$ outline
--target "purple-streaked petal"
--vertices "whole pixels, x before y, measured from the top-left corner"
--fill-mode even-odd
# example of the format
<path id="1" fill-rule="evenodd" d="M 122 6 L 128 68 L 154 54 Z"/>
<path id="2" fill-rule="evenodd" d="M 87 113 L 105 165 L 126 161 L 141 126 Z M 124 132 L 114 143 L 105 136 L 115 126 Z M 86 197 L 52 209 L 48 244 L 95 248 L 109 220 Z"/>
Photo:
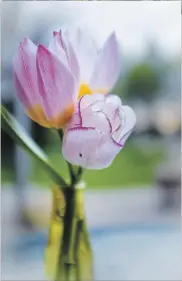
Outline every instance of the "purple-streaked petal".
<path id="1" fill-rule="evenodd" d="M 50 43 L 49 48 L 52 52 L 56 54 L 59 59 L 65 64 L 65 66 L 69 68 L 72 73 L 77 81 L 79 82 L 80 74 L 79 66 L 77 58 L 74 50 L 71 44 L 64 35 L 61 31 L 59 32 L 53 32 L 53 37 Z"/>
<path id="2" fill-rule="evenodd" d="M 120 99 L 116 97 L 110 97 L 107 101 L 107 97 L 102 95 L 102 99 L 100 99 L 100 95 L 93 95 L 92 99 L 89 95 L 81 98 L 77 104 L 77 108 L 65 131 L 63 143 L 63 156 L 71 163 L 89 169 L 102 169 L 108 167 L 119 152 L 123 147 L 125 142 L 132 130 L 136 121 L 135 113 L 130 107 L 126 106 L 122 107 Z"/>
<path id="3" fill-rule="evenodd" d="M 84 127 L 92 127 L 96 128 L 101 131 L 99 132 L 105 133 L 109 135 L 112 129 L 111 128 L 110 120 L 109 120 L 104 112 L 100 111 L 94 112 L 91 107 L 87 107 L 89 108 L 86 108 L 81 111 L 82 125 Z"/>
<path id="4" fill-rule="evenodd" d="M 118 132 L 118 129 L 123 127 L 125 124 L 126 120 L 125 115 L 123 111 L 122 107 L 120 107 L 114 108 L 114 106 L 110 104 L 110 105 L 108 104 L 105 109 L 105 111 L 108 117 L 109 118 L 112 125 L 112 133 L 116 131 Z"/>
<path id="5" fill-rule="evenodd" d="M 61 61 L 62 62 L 68 67 L 68 59 L 67 57 L 65 44 L 61 35 L 59 32 L 53 32 L 53 36 L 49 45 L 49 50 L 57 56 Z"/>
<path id="6" fill-rule="evenodd" d="M 90 87 L 93 91 L 102 91 L 106 93 L 107 93 L 112 89 L 118 78 L 119 77 L 121 65 L 120 60 L 120 56 L 119 45 L 118 45 L 115 33 L 112 33 L 105 43 L 98 56 L 97 62 L 96 62 L 93 73 L 91 78 Z"/>
<path id="7" fill-rule="evenodd" d="M 78 112 L 78 111 L 73 114 L 71 119 L 68 125 L 67 124 L 67 129 L 78 127 L 81 127 L 82 125 L 82 120 L 81 116 Z"/>
<path id="8" fill-rule="evenodd" d="M 36 58 L 37 46 L 32 42 L 29 39 L 25 38 L 19 46 L 13 58 L 13 69 L 15 85 L 17 95 L 20 99 L 23 104 L 26 108 L 32 105 L 36 104 L 40 104 L 40 99 L 37 82 L 36 60 Z"/>
<path id="9" fill-rule="evenodd" d="M 121 100 L 118 96 L 114 95 L 110 95 L 105 97 L 105 101 L 103 110 L 109 119 L 112 125 L 112 133 L 117 130 L 118 132 L 118 127 L 120 127 L 124 125 L 125 123 L 125 117 L 122 109 L 122 105 Z"/>
<path id="10" fill-rule="evenodd" d="M 102 96 L 101 94 L 102 100 L 99 100 L 99 95 L 97 96 L 98 100 L 88 98 L 92 96 L 83 96 L 79 101 L 77 105 L 77 107 L 73 116 L 72 117 L 71 121 L 69 123 L 69 128 L 80 126 L 87 127 L 96 127 L 101 131 L 109 134 L 112 130 L 110 121 L 107 116 L 102 110 L 104 106 L 103 94 Z"/>
<path id="11" fill-rule="evenodd" d="M 121 131 L 120 139 L 119 143 L 124 145 L 124 144 L 129 136 L 132 132 L 136 123 L 136 117 L 135 113 L 132 108 L 131 108 L 128 106 L 123 106 L 122 108 L 125 115 L 125 124 Z"/>
<path id="12" fill-rule="evenodd" d="M 37 66 L 38 80 L 39 90 L 42 97 L 44 109 L 47 117 L 50 118 L 65 112 L 65 110 L 75 104 L 76 100 L 76 95 L 77 87 L 75 80 L 70 71 L 56 56 L 43 46 L 39 45 L 37 53 Z"/>
<path id="13" fill-rule="evenodd" d="M 35 100 L 33 95 L 27 94 L 26 88 L 22 86 L 22 84 L 18 78 L 17 74 L 13 71 L 13 77 L 16 93 L 18 97 L 26 109 L 34 103 L 35 105 Z"/>

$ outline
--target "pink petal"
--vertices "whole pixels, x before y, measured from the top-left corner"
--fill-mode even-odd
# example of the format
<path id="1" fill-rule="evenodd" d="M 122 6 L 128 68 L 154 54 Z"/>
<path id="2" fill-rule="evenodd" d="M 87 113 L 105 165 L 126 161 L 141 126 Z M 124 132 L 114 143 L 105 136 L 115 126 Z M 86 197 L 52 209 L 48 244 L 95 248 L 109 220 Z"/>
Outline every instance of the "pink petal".
<path id="1" fill-rule="evenodd" d="M 27 95 L 28 89 L 28 88 L 22 86 L 22 84 L 18 78 L 15 72 L 13 70 L 14 74 L 13 72 L 14 83 L 16 91 L 16 93 L 18 97 L 26 109 L 30 106 L 31 106 L 31 104 L 35 103 L 35 99 L 34 99 L 33 95 L 32 95 L 28 93 Z"/>
<path id="2" fill-rule="evenodd" d="M 74 128 L 74 127 L 78 127 L 82 126 L 82 122 L 81 115 L 80 116 L 78 112 L 75 112 L 72 116 L 72 117 L 68 125 L 67 124 L 67 129 Z"/>
<path id="3" fill-rule="evenodd" d="M 116 106 L 116 107 L 120 107 L 122 104 L 120 97 L 116 95 L 107 95 L 106 99 L 106 103 L 110 103 Z"/>
<path id="4" fill-rule="evenodd" d="M 122 109 L 122 107 L 117 107 L 117 108 L 112 104 L 106 104 L 104 110 L 105 113 L 109 119 L 112 125 L 112 133 L 116 131 L 117 129 L 118 131 L 118 127 L 123 127 L 125 123 L 125 117 L 124 113 Z"/>
<path id="5" fill-rule="evenodd" d="M 112 162 L 116 156 L 121 150 L 124 147 L 113 141 L 112 137 L 111 137 L 107 135 L 103 135 L 100 141 L 97 152 L 97 157 L 99 161 L 100 169 L 106 168 L 111 165 Z"/>
<path id="6" fill-rule="evenodd" d="M 115 131 L 118 127 L 119 125 L 123 124 L 124 119 L 121 108 L 121 101 L 119 97 L 115 96 L 105 97 L 104 95 L 100 94 L 95 94 L 91 95 L 86 95 L 81 98 L 78 104 L 78 112 L 81 118 L 81 124 L 85 124 L 82 126 L 89 126 L 91 121 L 91 123 L 96 122 L 94 124 L 97 128 L 97 123 L 102 132 L 102 125 L 104 129 L 104 132 L 108 131 L 108 124 L 109 126 L 109 131 L 111 132 Z M 104 122 L 105 126 L 101 123 Z M 86 119 L 85 116 L 89 116 Z"/>
<path id="7" fill-rule="evenodd" d="M 84 127 L 92 127 L 96 128 L 101 131 L 99 132 L 105 133 L 109 135 L 111 130 L 111 125 L 109 120 L 106 115 L 102 112 L 100 111 L 94 112 L 91 107 L 88 107 L 81 111 L 82 125 Z"/>
<path id="8" fill-rule="evenodd" d="M 80 68 L 80 74 L 81 84 L 88 84 L 90 80 L 93 70 L 97 55 L 96 51 L 92 44 L 92 43 L 87 35 L 80 29 L 75 29 L 77 30 L 69 30 L 65 31 L 66 36 L 67 36 L 72 44 L 72 45 L 77 56 Z"/>
<path id="9" fill-rule="evenodd" d="M 37 48 L 29 39 L 25 38 L 19 46 L 18 49 L 13 58 L 13 69 L 15 85 L 16 91 L 19 98 L 26 108 L 32 105 L 36 104 L 40 104 L 40 97 L 38 89 L 37 81 L 36 60 L 36 56 Z"/>
<path id="10" fill-rule="evenodd" d="M 105 113 L 110 121 L 110 122 L 112 126 L 112 132 L 118 130 L 118 127 L 123 126 L 125 123 L 125 117 L 122 109 L 122 105 L 121 100 L 118 96 L 114 95 L 110 95 L 105 97 L 105 101 L 103 109 L 103 113 L 104 111 Z"/>
<path id="11" fill-rule="evenodd" d="M 80 73 L 78 61 L 75 53 L 71 44 L 65 37 L 62 33 L 61 31 L 59 32 L 55 32 L 53 33 L 53 37 L 50 43 L 49 48 L 52 52 L 56 54 L 61 61 L 69 68 L 77 81 L 79 81 L 80 75 Z"/>
<path id="12" fill-rule="evenodd" d="M 134 111 L 128 106 L 124 106 L 122 107 L 125 117 L 125 124 L 120 130 L 119 143 L 123 145 L 125 145 L 124 144 L 132 132 L 136 123 L 136 116 Z M 116 135 L 117 134 L 113 134 L 113 138 L 115 139 Z"/>
<path id="13" fill-rule="evenodd" d="M 58 32 L 53 32 L 53 36 L 49 45 L 49 50 L 55 54 L 68 68 L 68 60 L 65 48 L 65 45 L 60 33 Z"/>
<path id="14" fill-rule="evenodd" d="M 75 80 L 70 71 L 56 56 L 43 46 L 39 45 L 37 53 L 37 63 L 38 83 L 40 92 L 43 100 L 43 104 L 46 115 L 50 118 L 58 114 L 64 113 L 64 110 L 76 102 L 77 86 Z"/>
<path id="15" fill-rule="evenodd" d="M 78 165 L 85 168 L 90 169 L 102 169 L 108 167 L 112 162 L 114 158 L 121 149 L 122 148 L 114 143 L 110 136 L 108 136 L 105 134 L 101 134 L 97 129 L 91 128 L 86 128 L 82 127 L 80 128 L 75 128 L 68 131 L 64 136 L 62 151 L 64 158 L 69 162 L 75 165 Z"/>
<path id="16" fill-rule="evenodd" d="M 70 163 L 81 166 L 88 169 L 102 169 L 108 167 L 119 152 L 123 147 L 126 140 L 131 132 L 136 121 L 135 114 L 131 108 L 127 106 L 121 106 L 121 102 L 119 98 L 113 96 L 108 98 L 102 95 L 102 99 L 100 99 L 100 95 L 93 95 L 92 98 L 88 96 L 83 96 L 79 101 L 77 105 L 77 109 L 74 114 L 70 123 L 69 123 L 64 135 L 63 148 L 63 155 Z"/>
<path id="17" fill-rule="evenodd" d="M 93 94 L 91 95 L 85 95 L 80 98 L 79 103 L 80 110 L 82 110 L 87 107 L 90 106 L 92 106 L 92 109 L 94 105 L 100 101 L 104 101 L 105 97 L 101 94 Z"/>
<path id="18" fill-rule="evenodd" d="M 104 96 L 102 95 L 95 95 L 95 94 L 91 96 L 82 96 L 77 105 L 77 108 L 69 124 L 69 128 L 78 126 L 89 127 L 96 127 L 102 131 L 105 132 L 110 133 L 111 129 L 110 121 L 109 120 L 104 112 L 102 112 L 102 108 L 104 107 Z M 102 99 L 99 98 L 101 97 Z"/>
<path id="19" fill-rule="evenodd" d="M 77 81 L 80 82 L 80 69 L 77 57 L 73 48 L 71 45 L 69 45 L 68 50 L 68 59 L 69 67 L 72 73 Z"/>
<path id="20" fill-rule="evenodd" d="M 92 152 L 95 157 L 95 148 L 97 147 L 99 140 L 99 135 L 98 131 L 92 128 L 84 128 L 80 127 L 82 128 L 75 128 L 68 131 L 64 136 L 62 149 L 62 153 L 65 159 L 69 162 L 75 165 L 78 165 L 82 167 L 86 167 L 93 161 L 90 157 L 90 153 L 92 150 Z"/>
<path id="21" fill-rule="evenodd" d="M 94 69 L 91 79 L 90 86 L 93 91 L 100 91 L 98 90 L 104 91 L 108 93 L 113 87 L 117 80 L 120 72 L 120 58 L 119 45 L 118 45 L 115 33 L 112 33 L 105 43 L 102 49 L 101 50 L 96 63 Z"/>

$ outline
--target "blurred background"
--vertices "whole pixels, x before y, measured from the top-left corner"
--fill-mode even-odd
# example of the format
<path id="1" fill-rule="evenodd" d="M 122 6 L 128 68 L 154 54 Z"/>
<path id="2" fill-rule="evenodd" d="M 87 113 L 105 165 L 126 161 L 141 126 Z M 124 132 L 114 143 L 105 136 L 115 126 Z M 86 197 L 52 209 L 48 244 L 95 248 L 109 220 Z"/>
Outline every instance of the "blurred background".
<path id="1" fill-rule="evenodd" d="M 180 280 L 180 206 L 181 166 L 180 162 L 181 152 L 181 107 L 180 84 L 181 28 L 180 1 L 138 1 L 98 2 L 8 1 L 1 4 L 2 30 L 1 56 L 2 64 L 1 96 L 2 102 L 18 120 L 39 145 L 46 151 L 62 175 L 67 176 L 67 168 L 60 154 L 59 138 L 54 131 L 42 128 L 27 117 L 15 94 L 12 75 L 12 55 L 23 37 L 28 37 L 36 44 L 40 43 L 47 46 L 54 30 L 75 25 L 82 27 L 93 39 L 95 46 L 101 47 L 109 33 L 115 30 L 121 46 L 122 60 L 122 68 L 120 77 L 112 92 L 121 96 L 123 103 L 129 105 L 135 110 L 137 117 L 136 128 L 123 150 L 116 158 L 111 167 L 100 171 L 85 171 L 84 178 L 88 185 L 85 194 L 85 205 L 95 258 L 95 272 L 96 280 Z M 1 154 L 2 214 L 1 218 L 2 234 L 2 280 L 45 280 L 43 273 L 44 248 L 47 241 L 47 233 L 51 203 L 51 181 L 44 170 L 24 152 L 14 144 L 11 138 L 2 131 L 1 136 L 2 145 Z"/>

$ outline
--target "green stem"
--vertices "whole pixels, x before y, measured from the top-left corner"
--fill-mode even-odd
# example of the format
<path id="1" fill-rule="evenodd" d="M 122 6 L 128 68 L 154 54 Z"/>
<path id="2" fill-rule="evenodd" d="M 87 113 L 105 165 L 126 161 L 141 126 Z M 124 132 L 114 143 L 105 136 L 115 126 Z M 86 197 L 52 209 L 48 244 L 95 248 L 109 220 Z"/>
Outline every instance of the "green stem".
<path id="1" fill-rule="evenodd" d="M 64 218 L 64 222 L 63 241 L 62 248 L 60 252 L 62 253 L 61 258 L 60 256 L 59 261 L 63 262 L 64 269 L 65 273 L 65 280 L 69 281 L 70 280 L 72 276 L 71 277 L 73 267 L 75 267 L 74 250 L 74 245 L 76 230 L 76 200 L 75 195 L 76 191 L 74 187 L 70 187 L 65 190 L 65 193 L 66 207 Z M 60 270 L 58 265 L 58 270 L 56 278 L 57 281 L 60 281 Z"/>
<path id="2" fill-rule="evenodd" d="M 67 163 L 69 172 L 71 180 L 71 185 L 75 185 L 73 184 L 76 183 L 76 177 L 74 173 L 73 167 L 68 161 Z M 63 135 L 63 130 L 59 129 L 58 132 L 60 139 L 62 145 Z"/>
<path id="3" fill-rule="evenodd" d="M 80 180 L 83 173 L 83 168 L 82 167 L 78 167 L 78 169 L 76 177 L 76 182 L 77 184 Z"/>
<path id="4" fill-rule="evenodd" d="M 80 281 L 81 276 L 80 275 L 80 268 L 78 264 L 79 264 L 78 259 L 78 255 L 79 243 L 81 234 L 82 220 L 78 220 L 77 222 L 77 226 L 75 238 L 75 242 L 74 249 L 75 259 L 77 267 L 76 274 L 76 280 L 79 281 Z"/>
<path id="5" fill-rule="evenodd" d="M 63 136 L 63 132 L 61 129 L 57 130 L 62 144 Z"/>
<path id="6" fill-rule="evenodd" d="M 71 181 L 72 186 L 76 181 L 76 178 L 73 170 L 73 166 L 68 162 L 67 163 L 70 175 Z"/>

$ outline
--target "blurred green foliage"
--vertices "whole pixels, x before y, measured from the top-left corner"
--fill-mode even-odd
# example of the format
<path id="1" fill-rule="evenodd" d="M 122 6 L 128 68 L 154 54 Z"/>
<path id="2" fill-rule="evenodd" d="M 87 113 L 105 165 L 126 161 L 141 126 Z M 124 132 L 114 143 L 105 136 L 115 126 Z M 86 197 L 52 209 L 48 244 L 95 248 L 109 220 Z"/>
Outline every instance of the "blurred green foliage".
<path id="1" fill-rule="evenodd" d="M 138 146 L 131 138 L 127 143 L 124 149 L 118 155 L 110 167 L 102 170 L 88 170 L 84 172 L 84 178 L 89 188 L 97 188 L 95 189 L 103 188 L 117 188 L 129 186 L 133 186 L 148 185 L 152 184 L 154 180 L 154 174 L 155 166 L 161 161 L 163 157 L 163 153 L 160 147 L 153 146 L 148 147 L 150 148 L 143 149 L 142 145 Z M 68 172 L 67 165 L 64 160 L 60 155 L 61 149 L 58 136 L 53 133 L 49 133 L 49 145 L 45 146 L 45 150 L 51 159 L 58 171 L 60 171 L 64 178 L 68 178 Z M 35 183 L 44 186 L 49 186 L 52 182 L 48 175 L 46 171 L 40 167 L 39 163 L 32 159 L 32 168 L 30 174 L 30 180 Z M 2 182 L 13 181 L 12 171 L 6 168 L 2 168 Z"/>
<path id="2" fill-rule="evenodd" d="M 123 97 L 129 100 L 130 99 L 135 101 L 135 100 L 139 101 L 140 100 L 143 102 L 148 102 L 153 101 L 156 97 L 160 88 L 160 77 L 158 71 L 153 68 L 150 64 L 144 62 L 136 65 L 130 69 L 130 70 L 119 82 L 116 87 L 115 91 L 119 93 L 122 93 L 122 97 Z"/>

